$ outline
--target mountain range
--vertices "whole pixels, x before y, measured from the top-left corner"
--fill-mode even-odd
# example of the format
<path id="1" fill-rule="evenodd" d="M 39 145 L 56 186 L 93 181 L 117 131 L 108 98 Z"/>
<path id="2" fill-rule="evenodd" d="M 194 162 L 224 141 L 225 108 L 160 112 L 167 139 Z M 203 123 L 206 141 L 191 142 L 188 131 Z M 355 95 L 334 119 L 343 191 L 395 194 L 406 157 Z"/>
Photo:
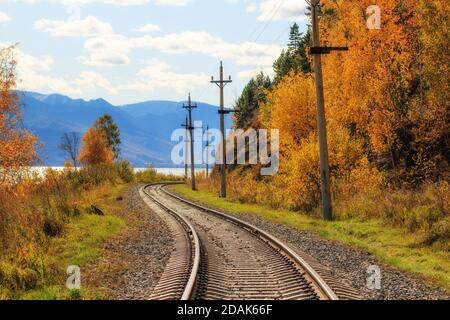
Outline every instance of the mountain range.
<path id="1" fill-rule="evenodd" d="M 128 160 L 136 167 L 143 167 L 151 164 L 156 167 L 174 167 L 170 157 L 172 148 L 176 142 L 170 141 L 173 130 L 180 128 L 186 118 L 186 110 L 182 108 L 183 102 L 165 101 L 147 101 L 133 104 L 116 106 L 103 99 L 97 99 L 93 100 L 73 99 L 60 94 L 51 94 L 47 95 L 38 93 L 21 91 L 18 95 L 23 107 L 23 123 L 26 128 L 38 137 L 41 144 L 40 152 L 41 164 L 47 166 L 62 166 L 66 157 L 58 148 L 63 132 L 77 132 L 82 136 L 93 124 L 97 118 L 104 114 L 110 114 L 121 130 L 122 148 L 121 158 Z M 209 125 L 210 128 L 219 128 L 219 120 L 218 107 L 204 103 L 197 103 L 198 107 L 193 110 L 193 121 L 202 121 L 204 126 Z M 231 118 L 226 116 L 226 128 L 231 128 Z"/>

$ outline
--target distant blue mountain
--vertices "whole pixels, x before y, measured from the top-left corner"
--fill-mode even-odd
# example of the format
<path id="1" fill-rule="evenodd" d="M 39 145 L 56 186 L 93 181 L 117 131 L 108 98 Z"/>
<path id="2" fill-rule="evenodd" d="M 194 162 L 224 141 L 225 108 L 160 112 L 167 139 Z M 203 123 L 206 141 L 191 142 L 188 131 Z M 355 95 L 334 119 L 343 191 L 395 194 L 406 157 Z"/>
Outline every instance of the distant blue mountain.
<path id="1" fill-rule="evenodd" d="M 43 146 L 39 152 L 44 165 L 53 166 L 62 166 L 66 157 L 58 148 L 62 134 L 66 132 L 77 132 L 82 136 L 90 126 L 91 127 L 96 119 L 105 113 L 111 115 L 121 130 L 122 146 L 122 158 L 131 161 L 134 166 L 141 167 L 151 164 L 158 167 L 168 167 L 173 166 L 170 158 L 171 150 L 174 144 L 170 139 L 173 131 L 178 128 L 185 122 L 186 110 L 182 109 L 182 102 L 162 101 L 150 101 L 129 105 L 115 106 L 102 99 L 90 100 L 74 99 L 58 94 L 44 95 L 36 92 L 18 92 L 23 108 L 23 120 L 24 126 L 38 137 Z M 208 125 L 212 128 L 219 128 L 219 118 L 217 106 L 199 103 L 198 108 L 193 110 L 193 120 L 202 121 L 204 126 Z M 231 120 L 227 116 L 226 127 L 231 127 Z"/>

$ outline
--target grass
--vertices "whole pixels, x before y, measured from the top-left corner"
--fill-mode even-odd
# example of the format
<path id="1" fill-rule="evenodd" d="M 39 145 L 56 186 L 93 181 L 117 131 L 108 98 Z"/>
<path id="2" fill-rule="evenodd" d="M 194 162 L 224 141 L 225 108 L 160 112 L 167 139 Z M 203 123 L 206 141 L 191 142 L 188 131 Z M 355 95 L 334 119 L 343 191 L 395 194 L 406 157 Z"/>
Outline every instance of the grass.
<path id="1" fill-rule="evenodd" d="M 88 299 L 109 298 L 110 294 L 99 281 L 110 272 L 97 267 L 105 262 L 109 268 L 123 269 L 127 261 L 108 265 L 110 252 L 103 244 L 120 241 L 134 232 L 139 221 L 126 209 L 123 197 L 126 187 L 134 181 L 143 182 L 155 182 L 155 180 L 170 180 L 175 177 L 161 175 L 151 168 L 135 176 L 129 163 L 123 161 L 113 165 L 102 164 L 84 167 L 80 170 L 66 170 L 62 172 L 47 170 L 44 177 L 31 176 L 8 188 L 0 185 L 0 300 L 15 299 Z M 66 287 L 67 276 L 66 269 L 74 265 L 81 268 L 82 289 L 69 291 Z"/>
<path id="2" fill-rule="evenodd" d="M 301 213 L 283 210 L 277 210 L 258 205 L 237 203 L 226 199 L 218 198 L 216 194 L 204 191 L 193 191 L 185 185 L 173 186 L 175 192 L 187 198 L 217 209 L 233 213 L 257 215 L 269 221 L 286 225 L 290 227 L 311 231 L 326 239 L 332 240 L 357 247 L 372 254 L 388 265 L 406 271 L 422 278 L 431 283 L 450 289 L 450 254 L 439 245 L 418 247 L 416 243 L 418 242 L 417 235 L 412 234 L 403 229 L 388 226 L 379 219 L 362 220 L 354 219 L 326 222 L 312 218 Z"/>
<path id="3" fill-rule="evenodd" d="M 64 234 L 51 240 L 47 254 L 42 257 L 47 265 L 52 267 L 48 269 L 56 270 L 56 274 L 50 275 L 44 280 L 42 285 L 32 290 L 9 293 L 15 299 L 38 300 L 83 299 L 101 299 L 103 294 L 85 286 L 83 282 L 83 267 L 97 259 L 101 253 L 101 245 L 105 240 L 120 234 L 127 229 L 127 223 L 120 215 L 123 206 L 117 203 L 116 199 L 124 190 L 126 183 L 114 186 L 108 185 L 97 188 L 83 194 L 78 202 L 80 206 L 94 204 L 104 212 L 104 216 L 83 214 L 78 217 L 72 217 L 68 223 Z M 64 286 L 67 278 L 66 270 L 69 265 L 78 265 L 81 269 L 81 290 L 69 290 Z"/>

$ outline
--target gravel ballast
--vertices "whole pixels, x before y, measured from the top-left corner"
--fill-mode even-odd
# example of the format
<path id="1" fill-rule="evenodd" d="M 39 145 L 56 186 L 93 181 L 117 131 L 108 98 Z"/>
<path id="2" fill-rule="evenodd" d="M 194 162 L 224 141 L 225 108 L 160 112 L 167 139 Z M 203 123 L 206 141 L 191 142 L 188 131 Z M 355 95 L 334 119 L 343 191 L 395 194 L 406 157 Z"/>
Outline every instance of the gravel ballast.
<path id="1" fill-rule="evenodd" d="M 278 238 L 300 253 L 304 252 L 329 270 L 335 278 L 349 285 L 356 290 L 362 299 L 385 300 L 421 300 L 450 299 L 449 293 L 438 287 L 429 285 L 423 280 L 407 273 L 395 269 L 385 264 L 368 252 L 334 241 L 324 239 L 311 232 L 272 222 L 253 214 L 237 214 L 227 213 L 254 225 Z M 381 289 L 372 290 L 368 288 L 367 280 L 371 275 L 368 271 L 369 266 L 379 266 L 381 273 Z"/>
<path id="2" fill-rule="evenodd" d="M 151 211 L 149 207 L 144 203 L 139 194 L 139 185 L 131 186 L 125 191 L 123 215 L 128 225 L 126 234 L 106 243 L 103 249 L 103 253 L 98 261 L 88 269 L 87 280 L 94 287 L 105 294 L 107 298 L 121 300 L 148 300 L 153 288 L 157 283 L 171 254 L 173 247 L 172 237 L 164 221 Z"/>
<path id="3" fill-rule="evenodd" d="M 122 216 L 127 222 L 128 227 L 126 233 L 106 242 L 103 247 L 101 257 L 94 263 L 84 268 L 83 273 L 83 280 L 90 288 L 94 288 L 103 293 L 102 298 L 125 300 L 145 300 L 149 298 L 163 271 L 170 257 L 173 247 L 172 236 L 165 222 L 146 205 L 139 195 L 139 185 L 131 186 L 125 191 L 122 204 L 124 208 Z M 326 240 L 311 232 L 272 222 L 253 214 L 238 214 L 228 213 L 252 224 L 262 229 L 283 241 L 300 254 L 304 253 L 326 269 L 333 278 L 343 282 L 356 291 L 359 296 L 364 299 L 399 299 L 403 300 L 432 299 L 450 299 L 449 293 L 441 288 L 427 284 L 424 280 L 405 272 L 397 270 L 385 264 L 371 254 L 359 249 L 334 241 Z M 368 268 L 375 265 L 381 269 L 381 290 L 371 290 L 367 288 Z"/>

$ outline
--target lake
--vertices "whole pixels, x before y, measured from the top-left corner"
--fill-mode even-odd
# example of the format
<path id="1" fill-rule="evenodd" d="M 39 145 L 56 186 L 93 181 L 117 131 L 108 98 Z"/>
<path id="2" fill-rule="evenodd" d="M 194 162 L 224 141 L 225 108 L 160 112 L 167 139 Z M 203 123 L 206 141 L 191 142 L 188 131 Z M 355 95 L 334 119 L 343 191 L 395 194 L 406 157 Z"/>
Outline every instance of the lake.
<path id="1" fill-rule="evenodd" d="M 167 175 L 182 176 L 184 176 L 185 171 L 184 167 L 182 168 L 155 168 L 155 170 L 159 173 Z M 64 169 L 64 167 L 33 167 L 33 171 L 34 170 L 40 174 L 44 173 L 46 169 L 51 168 L 55 170 L 59 171 Z M 202 168 L 196 168 L 196 173 L 201 172 L 205 172 L 206 170 Z M 136 173 L 137 172 L 146 170 L 148 168 L 135 168 Z M 190 170 L 189 168 L 189 172 L 190 174 Z"/>

